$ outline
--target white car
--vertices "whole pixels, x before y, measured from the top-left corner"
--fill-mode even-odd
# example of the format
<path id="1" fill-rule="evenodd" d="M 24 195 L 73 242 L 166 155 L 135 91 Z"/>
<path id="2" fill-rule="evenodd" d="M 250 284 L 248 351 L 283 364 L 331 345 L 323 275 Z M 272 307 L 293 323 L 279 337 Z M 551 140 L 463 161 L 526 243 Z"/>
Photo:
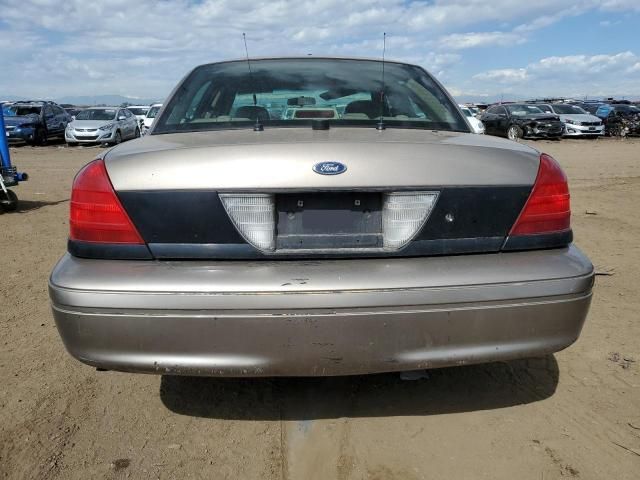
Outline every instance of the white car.
<path id="1" fill-rule="evenodd" d="M 564 126 L 564 137 L 593 137 L 604 136 L 605 128 L 602 119 L 594 115 L 590 114 L 581 108 L 575 105 L 557 103 L 559 104 L 536 104 L 537 107 L 546 112 L 558 115 Z"/>
<path id="2" fill-rule="evenodd" d="M 81 143 L 94 143 L 115 145 L 120 143 L 124 140 L 140 137 L 140 129 L 136 118 L 127 108 L 111 107 L 92 107 L 79 112 L 73 121 L 68 124 L 65 130 L 65 141 L 70 146 L 75 146 Z"/>
<path id="3" fill-rule="evenodd" d="M 478 119 L 474 115 L 474 114 L 469 107 L 463 105 L 459 105 L 459 107 L 469 123 L 472 128 L 473 132 L 477 134 L 485 134 L 485 129 L 484 124 Z"/>
<path id="4" fill-rule="evenodd" d="M 147 132 L 151 127 L 155 118 L 163 104 L 159 103 L 158 104 L 154 104 L 150 107 L 145 116 L 143 120 L 142 129 L 143 134 Z"/>
<path id="5" fill-rule="evenodd" d="M 151 106 L 148 105 L 136 105 L 127 107 L 128 110 L 135 115 L 139 125 L 142 131 L 143 121 Z"/>

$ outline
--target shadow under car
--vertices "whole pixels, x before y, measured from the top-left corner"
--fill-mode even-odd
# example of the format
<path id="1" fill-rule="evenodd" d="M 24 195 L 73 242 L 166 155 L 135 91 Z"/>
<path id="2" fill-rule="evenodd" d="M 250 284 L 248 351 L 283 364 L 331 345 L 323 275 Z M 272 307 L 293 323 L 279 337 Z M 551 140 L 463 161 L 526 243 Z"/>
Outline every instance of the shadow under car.
<path id="1" fill-rule="evenodd" d="M 559 375 L 558 365 L 553 354 L 545 357 L 487 364 L 437 369 L 426 371 L 426 378 L 411 381 L 403 380 L 398 373 L 335 377 L 281 378 L 216 378 L 173 376 L 162 376 L 160 394 L 162 402 L 170 411 L 183 415 L 208 418 L 240 420 L 310 420 L 349 417 L 420 416 L 494 409 L 535 402 L 550 397 L 557 387 Z"/>

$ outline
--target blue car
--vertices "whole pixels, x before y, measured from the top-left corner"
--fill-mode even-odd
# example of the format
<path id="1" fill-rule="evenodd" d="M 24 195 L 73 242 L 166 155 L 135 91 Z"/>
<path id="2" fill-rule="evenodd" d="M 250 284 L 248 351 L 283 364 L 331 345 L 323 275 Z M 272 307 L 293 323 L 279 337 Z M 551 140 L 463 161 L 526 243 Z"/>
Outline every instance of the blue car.
<path id="1" fill-rule="evenodd" d="M 598 107 L 595 115 L 602 119 L 605 126 L 605 134 L 608 135 L 614 134 L 619 127 L 620 123 L 628 123 L 628 134 L 633 135 L 640 135 L 640 108 L 634 105 L 626 104 L 603 104 Z"/>
<path id="2" fill-rule="evenodd" d="M 32 145 L 42 145 L 52 138 L 64 138 L 64 133 L 70 117 L 65 110 L 53 102 L 45 101 L 21 101 L 3 105 L 3 112 L 5 119 L 5 132 L 9 143 L 26 143 Z"/>

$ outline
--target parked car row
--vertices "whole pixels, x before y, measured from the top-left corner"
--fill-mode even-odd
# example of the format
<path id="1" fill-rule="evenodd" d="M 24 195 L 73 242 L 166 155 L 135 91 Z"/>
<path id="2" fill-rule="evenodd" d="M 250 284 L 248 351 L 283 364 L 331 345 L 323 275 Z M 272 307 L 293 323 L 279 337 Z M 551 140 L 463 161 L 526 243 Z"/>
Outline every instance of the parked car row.
<path id="1" fill-rule="evenodd" d="M 139 137 L 150 128 L 162 104 L 140 105 L 125 107 L 99 107 L 79 108 L 72 105 L 59 105 L 51 101 L 35 100 L 2 103 L 3 114 L 5 118 L 5 134 L 10 144 L 23 143 L 35 146 L 44 145 L 49 140 L 56 138 L 64 139 L 71 146 L 88 143 L 114 145 L 126 140 Z"/>
<path id="2" fill-rule="evenodd" d="M 483 112 L 475 116 L 483 123 L 486 134 L 501 136 L 514 140 L 522 138 L 543 138 L 558 139 L 565 137 L 595 138 L 605 135 L 609 136 L 640 135 L 640 107 L 627 103 L 581 102 L 552 102 L 530 101 L 518 103 L 509 102 L 491 105 Z M 469 105 L 461 105 L 461 109 L 472 111 Z"/>

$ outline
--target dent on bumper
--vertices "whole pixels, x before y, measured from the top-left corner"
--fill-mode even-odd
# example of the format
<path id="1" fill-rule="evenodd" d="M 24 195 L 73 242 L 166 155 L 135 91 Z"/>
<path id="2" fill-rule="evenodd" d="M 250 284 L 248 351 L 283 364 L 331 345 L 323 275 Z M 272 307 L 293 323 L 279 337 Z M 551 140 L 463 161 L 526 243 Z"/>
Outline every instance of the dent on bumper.
<path id="1" fill-rule="evenodd" d="M 551 353 L 569 345 L 577 339 L 589 308 L 593 275 L 592 265 L 575 247 L 549 251 L 451 257 L 303 262 L 148 262 L 83 260 L 65 256 L 52 274 L 50 290 L 56 324 L 70 354 L 90 365 L 116 370 L 156 373 L 241 376 L 302 375 L 342 375 L 438 367 L 500 360 Z"/>

